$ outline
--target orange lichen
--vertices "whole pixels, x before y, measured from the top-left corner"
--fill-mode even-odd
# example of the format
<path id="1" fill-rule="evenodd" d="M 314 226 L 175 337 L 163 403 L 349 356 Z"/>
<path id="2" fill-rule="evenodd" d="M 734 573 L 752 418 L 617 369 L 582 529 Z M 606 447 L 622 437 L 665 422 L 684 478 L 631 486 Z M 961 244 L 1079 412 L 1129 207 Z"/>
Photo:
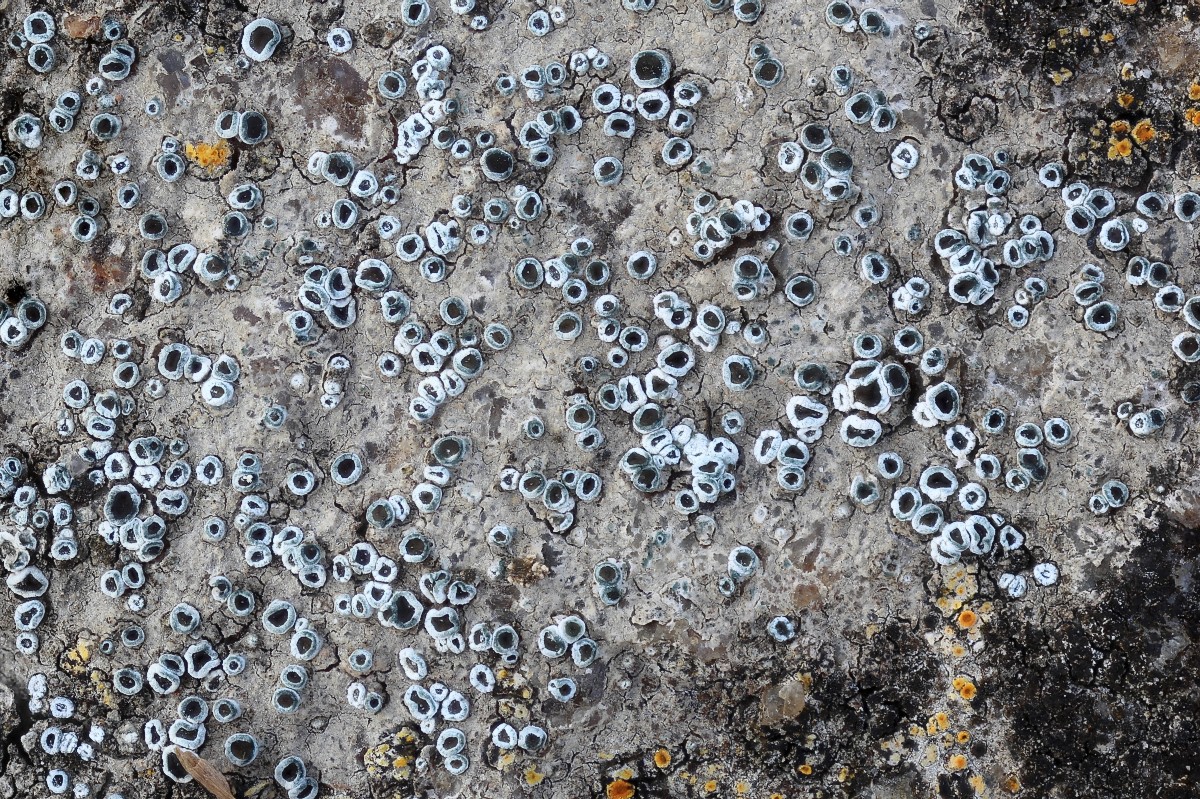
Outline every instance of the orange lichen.
<path id="1" fill-rule="evenodd" d="M 743 781 L 739 781 L 735 786 L 735 791 L 737 795 L 744 795 L 749 792 L 749 784 Z"/>
<path id="2" fill-rule="evenodd" d="M 531 786 L 535 786 L 541 783 L 545 779 L 545 775 L 532 766 L 529 766 L 524 773 L 524 778 L 527 784 Z"/>
<path id="3" fill-rule="evenodd" d="M 669 767 L 672 761 L 672 757 L 669 751 L 664 748 L 660 748 L 654 753 L 653 758 L 655 765 L 660 769 L 665 769 Z"/>
<path id="4" fill-rule="evenodd" d="M 809 776 L 813 773 L 813 769 L 811 765 L 807 764 L 803 764 L 796 769 L 800 772 L 799 773 L 805 776 Z"/>
<path id="5" fill-rule="evenodd" d="M 1139 0 L 1117 0 L 1122 5 L 1128 7 L 1132 7 L 1138 4 Z"/>
<path id="6" fill-rule="evenodd" d="M 977 689 L 974 683 L 967 677 L 960 676 L 955 678 L 952 684 L 955 691 L 965 700 L 969 701 L 976 697 Z"/>
<path id="7" fill-rule="evenodd" d="M 707 793 L 712 793 L 716 792 L 718 788 L 718 784 L 716 780 L 708 780 L 703 784 L 703 788 Z"/>
<path id="8" fill-rule="evenodd" d="M 964 629 L 968 629 L 974 626 L 978 621 L 978 617 L 976 613 L 969 609 L 965 609 L 958 615 L 957 622 L 960 628 Z"/>
<path id="9" fill-rule="evenodd" d="M 1003 783 L 1003 789 L 1012 794 L 1018 793 L 1021 789 L 1021 785 L 1018 778 L 1014 775 L 1009 775 Z"/>
<path id="10" fill-rule="evenodd" d="M 1186 121 L 1191 127 L 1200 128 L 1200 108 L 1193 107 L 1188 109 L 1183 113 Z"/>
<path id="11" fill-rule="evenodd" d="M 204 142 L 194 143 L 189 141 L 185 148 L 185 154 L 192 163 L 206 170 L 215 170 L 228 165 L 232 151 L 228 144 L 224 141 L 218 141 L 215 145 Z"/>
<path id="12" fill-rule="evenodd" d="M 1132 134 L 1135 141 L 1141 145 L 1145 145 L 1156 137 L 1157 133 L 1152 123 L 1149 119 L 1142 119 L 1132 128 Z"/>
<path id="13" fill-rule="evenodd" d="M 970 732 L 966 730 L 960 730 L 956 735 L 956 739 L 957 743 L 962 744 L 967 744 L 970 740 Z"/>
<path id="14" fill-rule="evenodd" d="M 635 795 L 636 787 L 631 783 L 622 779 L 617 779 L 610 783 L 606 787 L 606 793 L 607 799 L 631 799 Z"/>
<path id="15" fill-rule="evenodd" d="M 1135 96 L 1128 92 L 1119 92 L 1116 98 L 1118 104 L 1123 108 L 1129 109 L 1136 100 Z"/>
<path id="16" fill-rule="evenodd" d="M 955 754 L 950 757 L 947 762 L 947 768 L 953 771 L 960 771 L 967 767 L 967 759 L 965 755 L 959 754 Z"/>
<path id="17" fill-rule="evenodd" d="M 1187 95 L 1189 100 L 1194 101 L 1200 101 L 1200 81 L 1194 81 L 1189 85 Z"/>
<path id="18" fill-rule="evenodd" d="M 1115 120 L 1109 124 L 1109 130 L 1114 134 L 1118 135 L 1127 133 L 1130 131 L 1131 127 L 1129 122 L 1125 120 Z M 1102 128 L 1099 130 L 1102 132 Z"/>
<path id="19" fill-rule="evenodd" d="M 1123 138 L 1121 139 L 1110 139 L 1110 144 L 1108 152 L 1108 156 L 1109 160 L 1114 160 L 1127 158 L 1132 154 L 1133 146 L 1131 140 Z"/>

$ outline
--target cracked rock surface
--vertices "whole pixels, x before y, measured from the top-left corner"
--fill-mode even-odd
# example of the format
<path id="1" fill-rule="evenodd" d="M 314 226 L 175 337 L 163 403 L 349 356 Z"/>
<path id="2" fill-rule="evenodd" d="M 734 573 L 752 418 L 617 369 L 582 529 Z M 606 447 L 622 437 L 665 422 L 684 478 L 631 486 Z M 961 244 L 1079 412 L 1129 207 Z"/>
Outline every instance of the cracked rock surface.
<path id="1" fill-rule="evenodd" d="M 409 25 L 421 2 L 0 1 L 0 212 L 0 340 L 0 799 L 66 795 L 111 799 L 267 797 L 1032 797 L 1184 799 L 1198 795 L 1200 337 L 1200 8 L 1183 0 L 903 0 L 877 8 L 849 2 L 853 23 L 835 27 L 836 5 L 798 0 L 428 2 L 428 20 Z M 694 118 L 655 116 L 629 65 L 645 49 L 669 55 L 664 102 Z M 606 83 L 625 95 L 632 136 L 607 135 L 595 92 Z M 246 57 L 242 31 L 261 18 L 279 27 L 279 46 L 262 61 Z M 815 123 L 852 164 L 841 187 L 831 158 L 796 144 Z M 202 641 L 223 661 L 215 667 L 154 679 Z M 691 354 L 662 396 L 644 396 L 672 344 Z M 267 136 L 221 136 L 221 114 L 264 116 Z M 860 92 L 894 124 L 855 124 L 848 108 Z M 902 489 L 939 523 L 923 532 L 896 506 Z M 491 180 L 485 153 L 494 146 L 514 157 L 512 175 Z M 297 706 L 280 708 L 286 667 L 303 667 Z M 135 52 L 122 79 L 97 79 L 107 56 Z M 620 181 L 602 186 L 595 165 L 605 155 L 621 159 Z M 544 746 L 497 745 L 507 724 L 514 735 L 545 733 Z M 52 127 L 67 91 L 80 106 L 66 131 Z M 416 684 L 434 697 L 431 721 L 406 701 Z M 278 599 L 296 612 L 278 633 L 264 616 Z M 426 372 L 418 358 L 441 334 L 450 349 Z M 989 282 L 964 302 L 953 294 L 967 271 Z M 563 81 L 531 88 L 525 75 L 558 64 Z M 194 751 L 221 779 L 184 768 L 177 747 Z M 940 384 L 955 389 L 954 411 L 929 415 Z M 379 81 L 391 69 L 404 77 L 403 96 L 388 100 Z M 331 152 L 353 159 L 345 182 L 328 179 Z M 828 419 L 810 424 L 788 402 L 802 395 Z M 879 431 L 868 447 L 846 435 L 846 419 Z M 955 482 L 943 495 L 921 478 L 940 465 Z M 753 77 L 765 57 L 782 66 L 774 86 Z M 748 388 L 727 378 L 734 355 L 751 370 Z M 755 457 L 772 430 L 794 448 Z M 421 607 L 410 627 L 396 598 L 406 590 Z M 428 673 L 407 674 L 401 652 L 421 652 Z M 447 728 L 464 735 L 461 753 L 438 750 Z M 258 744 L 248 763 L 230 748 L 241 734 Z M 542 278 L 522 286 L 521 259 L 536 259 Z M 204 699 L 207 718 L 188 721 L 185 697 Z M 1094 227 L 1074 233 L 1070 213 L 1084 205 Z M 361 476 L 333 468 L 344 452 L 358 456 Z M 139 507 L 114 504 L 116 487 L 132 485 Z M 404 558 L 415 533 L 430 544 L 428 556 Z M 881 475 L 880 454 L 899 455 L 900 475 Z M 807 301 L 788 293 L 799 274 L 815 287 Z M 295 780 L 275 769 L 289 755 L 305 765 Z M 181 602 L 197 613 L 192 630 L 172 619 Z M 218 700 L 236 700 L 240 716 L 218 721 Z M 757 566 L 738 574 L 737 547 L 749 547 Z M 667 164 L 665 146 L 689 142 L 683 162 Z M 872 252 L 889 267 L 881 280 L 865 275 Z M 921 343 L 902 353 L 896 335 L 909 326 Z M 561 336 L 564 313 L 578 314 L 580 334 Z M 724 315 L 717 331 L 703 329 L 708 304 Z M 494 632 L 505 624 L 520 640 L 507 651 Z M 999 472 L 983 477 L 980 456 L 995 455 Z M 459 718 L 442 690 L 470 703 Z M 789 145 L 807 166 L 784 169 Z M 262 198 L 234 208 L 246 185 Z M 1008 263 L 1008 242 L 1032 253 Z M 648 252 L 653 274 L 631 274 Z M 594 640 L 594 661 L 571 642 Z M 34 11 L 55 23 L 43 39 Z M 897 166 L 902 143 L 918 160 Z"/>

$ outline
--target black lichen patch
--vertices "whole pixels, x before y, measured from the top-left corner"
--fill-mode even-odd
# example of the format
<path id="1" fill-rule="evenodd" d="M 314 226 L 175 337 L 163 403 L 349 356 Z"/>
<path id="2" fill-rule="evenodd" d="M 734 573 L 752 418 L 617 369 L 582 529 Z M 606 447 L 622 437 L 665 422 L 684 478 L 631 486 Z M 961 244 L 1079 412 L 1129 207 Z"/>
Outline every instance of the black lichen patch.
<path id="1" fill-rule="evenodd" d="M 930 795 L 933 786 L 919 787 L 922 779 L 907 759 L 893 766 L 879 742 L 916 723 L 924 724 L 938 687 L 938 662 L 925 644 L 918 624 L 893 618 L 872 635 L 849 643 L 849 648 L 827 643 L 811 660 L 782 655 L 764 658 L 740 657 L 734 660 L 750 666 L 698 674 L 694 708 L 699 728 L 728 731 L 728 747 L 721 753 L 720 772 L 760 775 L 763 790 L 791 795 L 822 788 L 827 796 L 862 796 L 881 783 L 904 783 L 918 795 Z"/>
<path id="2" fill-rule="evenodd" d="M 1095 607 L 1062 608 L 1043 621 L 1029 616 L 1020 605 L 1005 605 L 991 625 L 988 638 L 998 642 L 986 680 L 995 687 L 989 700 L 993 710 L 1011 715 L 1012 733 L 1008 745 L 1018 761 L 1021 782 L 1032 795 L 1085 799 L 1150 796 L 1178 799 L 1197 796 L 1200 780 L 1194 765 L 1200 761 L 1200 596 L 1193 582 L 1200 562 L 1200 532 L 1162 520 L 1143 531 L 1143 539 L 1121 571 L 1121 579 Z"/>

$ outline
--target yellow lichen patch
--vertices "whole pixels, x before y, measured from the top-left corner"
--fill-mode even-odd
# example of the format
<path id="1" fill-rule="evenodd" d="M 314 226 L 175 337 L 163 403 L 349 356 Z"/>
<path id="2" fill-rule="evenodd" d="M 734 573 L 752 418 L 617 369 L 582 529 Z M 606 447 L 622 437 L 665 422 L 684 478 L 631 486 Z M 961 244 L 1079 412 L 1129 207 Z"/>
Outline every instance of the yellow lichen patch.
<path id="1" fill-rule="evenodd" d="M 87 673 L 86 666 L 91 656 L 91 642 L 80 638 L 75 647 L 63 653 L 60 663 L 63 670 L 77 676 L 82 676 Z"/>
<path id="2" fill-rule="evenodd" d="M 799 773 L 805 776 L 809 776 L 813 773 L 813 769 L 811 765 L 806 763 L 799 766 L 798 769 Z"/>
<path id="3" fill-rule="evenodd" d="M 1123 108 L 1127 109 L 1131 108 L 1136 101 L 1135 97 L 1132 93 L 1126 92 L 1121 92 L 1117 94 L 1116 99 L 1117 103 Z"/>
<path id="4" fill-rule="evenodd" d="M 616 779 L 623 780 L 632 780 L 634 776 L 633 769 L 626 767 L 618 771 L 614 776 Z"/>
<path id="5" fill-rule="evenodd" d="M 516 759 L 516 754 L 512 751 L 505 751 L 497 757 L 497 767 L 499 770 L 503 770 L 512 765 Z"/>
<path id="6" fill-rule="evenodd" d="M 960 730 L 955 736 L 957 743 L 962 744 L 967 744 L 970 740 L 970 732 L 966 730 Z"/>
<path id="7" fill-rule="evenodd" d="M 1123 138 L 1121 139 L 1110 139 L 1108 153 L 1109 160 L 1115 160 L 1127 158 L 1132 154 L 1133 147 L 1130 139 Z"/>
<path id="8" fill-rule="evenodd" d="M 1100 41 L 1103 43 L 1110 43 L 1114 41 L 1116 37 L 1112 32 L 1106 32 L 1100 35 Z"/>
<path id="9" fill-rule="evenodd" d="M 669 767 L 672 761 L 671 753 L 666 748 L 661 748 L 656 750 L 653 756 L 653 760 L 656 766 L 660 769 L 665 769 Z"/>
<path id="10" fill-rule="evenodd" d="M 1054 72 L 1050 73 L 1050 79 L 1056 86 L 1060 86 L 1069 81 L 1073 78 L 1073 71 L 1067 68 L 1063 68 Z"/>
<path id="11" fill-rule="evenodd" d="M 1115 135 L 1122 135 L 1127 133 L 1130 131 L 1131 127 L 1129 122 L 1125 120 L 1115 120 L 1109 124 L 1109 130 Z"/>
<path id="12" fill-rule="evenodd" d="M 968 782 L 977 795 L 984 796 L 987 794 L 986 783 L 981 775 L 976 774 L 968 777 Z"/>
<path id="13" fill-rule="evenodd" d="M 116 701 L 115 696 L 111 690 L 109 681 L 104 673 L 98 670 L 94 669 L 89 673 L 89 679 L 91 683 L 93 691 L 100 703 L 111 709 L 116 709 Z"/>
<path id="14" fill-rule="evenodd" d="M 749 784 L 743 781 L 739 781 L 735 786 L 735 793 L 740 796 L 749 793 Z"/>
<path id="15" fill-rule="evenodd" d="M 1138 4 L 1139 0 L 1117 0 L 1121 5 L 1127 7 L 1133 7 Z"/>
<path id="16" fill-rule="evenodd" d="M 1189 126 L 1196 128 L 1200 128 L 1200 108 L 1194 107 L 1186 110 L 1184 114 L 1185 119 Z"/>
<path id="17" fill-rule="evenodd" d="M 535 786 L 541 783 L 545 778 L 545 774 L 538 771 L 535 766 L 529 766 L 524 772 L 524 778 L 527 785 Z"/>
<path id="18" fill-rule="evenodd" d="M 978 621 L 978 617 L 976 613 L 968 608 L 961 611 L 957 619 L 958 626 L 963 629 L 968 629 L 974 627 Z"/>
<path id="19" fill-rule="evenodd" d="M 394 732 L 389 736 L 375 745 L 365 750 L 363 754 L 363 762 L 368 776 L 377 779 L 388 778 L 398 780 L 406 779 L 411 776 L 412 763 L 415 756 L 415 750 L 410 748 L 406 751 L 400 751 L 401 747 L 410 746 L 416 741 L 415 735 L 410 728 L 404 727 Z"/>
<path id="20" fill-rule="evenodd" d="M 1134 139 L 1138 144 L 1144 145 L 1155 139 L 1157 132 L 1149 119 L 1143 119 L 1133 126 L 1132 133 Z"/>
<path id="21" fill-rule="evenodd" d="M 718 788 L 718 784 L 716 780 L 712 780 L 710 779 L 704 783 L 702 787 L 706 792 L 711 793 L 715 793 Z"/>
<path id="22" fill-rule="evenodd" d="M 1011 794 L 1017 794 L 1021 789 L 1021 784 L 1016 775 L 1010 775 L 1005 780 L 1003 784 L 1004 790 Z"/>
<path id="23" fill-rule="evenodd" d="M 947 761 L 947 768 L 952 771 L 959 771 L 965 769 L 967 765 L 967 759 L 965 755 L 959 754 L 954 754 Z"/>
<path id="24" fill-rule="evenodd" d="M 1192 81 L 1189 86 L 1187 92 L 1188 99 L 1192 101 L 1200 101 L 1200 81 Z"/>
<path id="25" fill-rule="evenodd" d="M 636 789 L 634 785 L 626 780 L 622 779 L 618 779 L 609 783 L 606 787 L 606 795 L 607 799 L 631 799 L 635 796 Z"/>
<path id="26" fill-rule="evenodd" d="M 197 166 L 210 171 L 219 169 L 228 165 L 232 151 L 228 144 L 224 141 L 218 141 L 215 145 L 204 142 L 188 142 L 185 147 L 185 153 L 188 159 Z"/>

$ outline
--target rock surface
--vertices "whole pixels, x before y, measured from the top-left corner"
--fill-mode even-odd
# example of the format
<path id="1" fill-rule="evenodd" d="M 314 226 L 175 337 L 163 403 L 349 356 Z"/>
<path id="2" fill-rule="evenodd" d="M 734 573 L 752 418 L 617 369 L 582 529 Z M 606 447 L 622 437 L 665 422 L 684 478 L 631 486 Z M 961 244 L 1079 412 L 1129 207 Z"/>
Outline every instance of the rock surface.
<path id="1" fill-rule="evenodd" d="M 1200 239 L 1172 202 L 1200 189 L 1200 9 L 1184 0 L 901 0 L 835 28 L 836 5 L 785 0 L 514 3 L 430 0 L 428 21 L 406 24 L 420 3 L 180 1 L 141 3 L 0 0 L 0 158 L 13 213 L 0 217 L 0 307 L 47 316 L 12 347 L 0 332 L 0 550 L 7 578 L 31 563 L 50 578 L 37 624 L 27 597 L 0 590 L 0 798 L 45 796 L 57 772 L 98 799 L 206 796 L 184 772 L 165 774 L 161 748 L 197 733 L 184 721 L 168 742 L 145 737 L 152 718 L 171 729 L 187 696 L 240 702 L 239 719 L 205 721 L 197 753 L 225 775 L 239 797 L 577 796 L 618 797 L 1196 797 L 1200 748 L 1198 365 L 1177 352 L 1200 327 Z M 892 512 L 893 497 L 936 465 L 984 490 L 980 508 L 953 492 L 938 501 L 947 525 L 977 515 L 999 538 L 947 550 Z M 602 402 L 605 385 L 667 367 L 658 353 L 676 341 L 690 346 L 695 364 L 658 403 L 672 440 L 653 444 Z M 479 357 L 431 388 L 362 263 L 379 258 L 422 328 Z M 371 569 L 336 580 L 338 555 L 390 558 L 395 578 L 375 582 L 418 598 L 425 622 L 408 630 L 366 603 Z M 780 153 L 817 122 L 854 164 L 845 187 L 783 169 Z M 961 270 L 934 243 L 953 228 L 996 265 L 996 284 L 967 304 L 949 294 Z M 631 58 L 652 48 L 670 55 L 667 101 L 695 118 L 658 118 L 630 74 Z M 150 670 L 204 640 L 230 662 L 161 694 L 150 687 Z M 404 702 L 412 683 L 464 694 L 470 715 L 421 725 Z M 581 617 L 599 652 L 590 664 L 538 652 L 567 616 Z M 262 620 L 272 600 L 288 601 L 322 641 L 312 660 Z M 603 485 L 596 498 L 514 490 L 517 475 L 559 478 L 588 471 Z M 850 386 L 869 349 L 873 333 L 907 384 L 892 397 L 878 377 Z M 1051 236 L 1054 252 L 1006 266 L 1002 247 L 1025 231 L 1026 214 Z M 633 136 L 609 136 L 594 92 L 608 82 L 626 95 Z M 758 462 L 755 442 L 769 429 L 804 442 L 807 463 Z M 1090 208 L 1114 200 L 1087 236 L 1070 232 L 1065 187 L 1081 181 Z M 243 55 L 243 30 L 260 17 L 279 26 L 279 46 L 262 62 Z M 1011 183 L 996 192 L 955 182 L 972 152 Z M 1021 447 L 1013 433 L 1058 418 L 1070 425 L 1069 441 Z M 265 116 L 268 135 L 221 138 L 222 112 Z M 36 10 L 53 18 L 53 69 L 35 71 Z M 962 405 L 949 420 L 928 417 L 927 388 L 953 384 Z M 278 712 L 282 672 L 298 664 L 308 677 L 293 713 Z M 113 486 L 138 490 L 140 524 L 114 525 Z M 544 748 L 495 745 L 499 724 L 546 732 Z M 878 423 L 878 443 L 852 447 L 839 432 L 847 416 Z M 1115 307 L 1108 332 L 1078 297 L 1089 279 Z M 598 296 L 620 299 L 611 317 L 643 340 L 602 338 Z M 68 132 L 51 129 L 55 100 L 73 90 L 82 106 Z M 538 130 L 539 111 L 577 109 L 579 132 Z M 471 644 L 507 624 L 519 634 L 518 655 Z M 512 177 L 490 181 L 484 154 L 493 145 L 516 157 Z M 87 86 L 106 62 L 132 45 L 128 77 Z M 829 421 L 808 427 L 788 409 L 793 395 L 814 399 Z M 478 590 L 458 606 L 439 593 L 435 569 Z M 895 117 L 854 125 L 847 101 L 866 98 Z M 141 562 L 146 582 L 105 591 L 106 573 Z M 722 372 L 739 353 L 754 369 L 748 390 L 733 390 Z M 417 529 L 433 543 L 424 562 L 404 562 L 402 540 Z M 313 266 L 346 268 L 353 323 L 337 290 Z M 257 757 L 239 766 L 226 747 L 238 732 L 258 740 Z M 709 254 L 694 248 L 705 216 L 729 243 Z M 331 152 L 354 159 L 343 186 L 320 175 Z M 520 78 L 557 62 L 562 85 L 529 89 Z M 574 251 L 584 301 L 553 277 Z M 547 277 L 531 290 L 518 281 L 520 259 L 536 258 Z M 409 646 L 424 654 L 428 676 L 407 676 L 398 655 Z M 604 155 L 622 160 L 621 180 L 601 186 L 594 169 Z M 310 782 L 276 778 L 277 762 L 301 756 Z M 623 577 L 610 602 L 594 575 L 609 560 Z M 1128 278 L 1137 256 L 1166 265 L 1163 279 Z M 446 435 L 470 442 L 465 457 L 439 469 Z M 797 385 L 801 365 L 821 365 L 829 381 L 809 391 Z M 436 748 L 447 727 L 466 735 L 459 761 Z M 758 568 L 736 581 L 730 553 L 750 547 Z M 379 81 L 389 69 L 404 76 L 404 96 L 386 100 Z M 796 274 L 817 286 L 811 303 L 786 297 Z M 1127 487 L 1119 507 L 1093 505 L 1113 479 Z M 460 642 L 436 643 L 436 620 L 456 618 Z M 907 356 L 892 341 L 910 324 L 924 341 Z M 200 612 L 194 630 L 171 627 L 180 602 Z M 882 452 L 904 459 L 898 481 L 878 474 Z M 476 663 L 494 670 L 494 691 L 471 687 Z M 982 452 L 1004 464 L 998 480 L 977 476 Z M 330 470 L 343 452 L 359 457 L 362 476 Z M 554 335 L 566 311 L 580 315 L 578 338 Z M 1111 250 L 1105 220 L 1118 220 L 1131 241 Z M 870 252 L 890 266 L 881 282 L 863 276 Z M 699 463 L 721 461 L 708 503 Z M 629 273 L 641 251 L 657 263 L 648 280 Z M 482 330 L 498 322 L 513 343 L 493 348 Z M 707 303 L 724 311 L 718 332 L 701 329 Z M 420 271 L 457 224 L 461 242 Z M 1007 410 L 1003 432 L 986 432 L 986 411 Z M 556 677 L 575 681 L 569 702 L 550 695 Z M 413 260 L 396 248 L 411 233 L 426 252 Z M 312 335 L 295 333 L 296 313 L 311 306 Z M 407 153 L 416 114 L 431 136 Z M 1162 214 L 1137 206 L 1151 191 L 1167 198 Z M 670 166 L 663 155 L 677 138 L 691 154 Z M 134 450 L 156 436 L 167 449 L 158 459 Z M 795 627 L 788 641 L 767 633 L 778 616 Z M 74 406 L 63 390 L 80 378 L 89 394 Z M 1064 164 L 1061 186 L 1038 176 L 1049 163 Z M 800 211 L 810 213 L 811 235 L 787 230 Z M 920 367 L 931 347 L 946 355 L 944 369 Z M 911 169 L 896 165 L 901 142 L 919 155 Z M 148 684 L 121 694 L 123 667 Z M 612 277 L 588 281 L 593 260 L 606 261 Z M 914 305 L 910 279 L 926 280 L 929 295 Z M 330 47 L 332 29 L 348 31 L 350 50 Z M 218 456 L 223 473 L 207 481 L 204 456 Z M 800 472 L 803 490 L 787 490 L 779 475 Z M 222 354 L 241 374 L 218 382 Z M 500 198 L 513 210 L 489 218 L 488 201 Z M 225 537 L 204 534 L 210 518 L 225 521 Z M 847 91 L 837 90 L 837 66 L 854 75 Z M 164 360 L 181 343 L 180 375 Z M 596 418 L 577 430 L 578 402 Z M 542 210 L 520 219 L 533 191 Z M 691 321 L 668 323 L 672 301 Z M 652 466 L 628 469 L 635 448 Z"/>

